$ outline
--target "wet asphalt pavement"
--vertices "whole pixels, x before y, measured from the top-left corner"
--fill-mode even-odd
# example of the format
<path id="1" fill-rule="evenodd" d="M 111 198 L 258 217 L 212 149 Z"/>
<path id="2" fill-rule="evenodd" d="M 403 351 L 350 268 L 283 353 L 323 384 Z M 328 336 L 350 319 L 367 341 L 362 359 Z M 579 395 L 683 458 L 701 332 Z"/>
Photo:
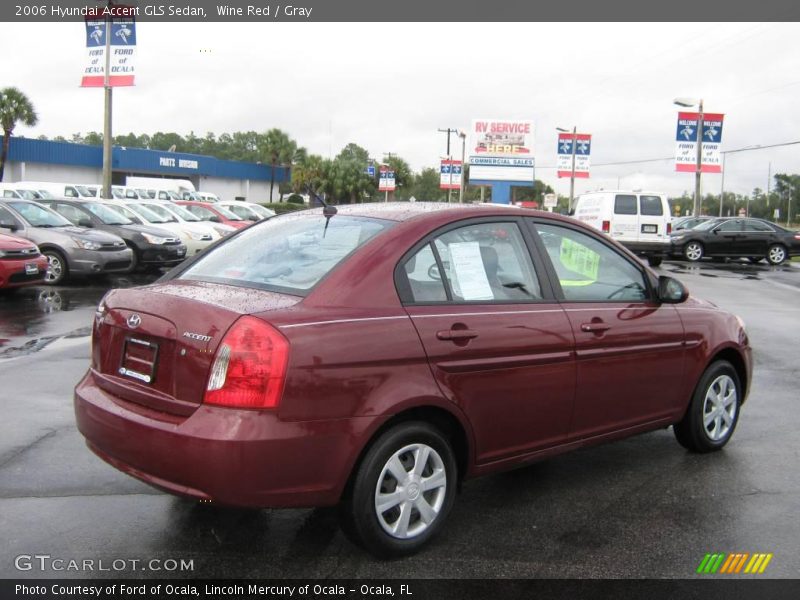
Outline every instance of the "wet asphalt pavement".
<path id="1" fill-rule="evenodd" d="M 765 576 L 800 578 L 800 412 L 798 388 L 800 344 L 800 268 L 793 266 L 666 262 L 659 270 L 682 280 L 692 292 L 740 315 L 746 320 L 755 358 L 754 383 L 732 442 L 722 452 L 703 456 L 688 454 L 676 442 L 668 429 L 554 458 L 530 467 L 465 483 L 443 534 L 420 555 L 401 560 L 380 563 L 349 543 L 338 528 L 335 510 L 232 510 L 203 505 L 166 495 L 116 471 L 88 451 L 74 425 L 71 391 L 89 364 L 89 326 L 95 305 L 109 286 L 141 284 L 148 278 L 118 278 L 54 288 L 36 287 L 0 298 L 0 393 L 3 410 L 0 438 L 0 577 L 322 577 L 362 578 L 571 577 L 691 577 L 706 552 L 762 552 L 775 554 Z M 16 570 L 14 557 L 37 554 L 68 560 L 94 560 L 95 571 Z M 193 560 L 192 571 L 142 570 L 142 564 L 152 559 Z M 134 568 L 97 572 L 100 559 L 107 566 L 119 559 L 143 561 Z"/>

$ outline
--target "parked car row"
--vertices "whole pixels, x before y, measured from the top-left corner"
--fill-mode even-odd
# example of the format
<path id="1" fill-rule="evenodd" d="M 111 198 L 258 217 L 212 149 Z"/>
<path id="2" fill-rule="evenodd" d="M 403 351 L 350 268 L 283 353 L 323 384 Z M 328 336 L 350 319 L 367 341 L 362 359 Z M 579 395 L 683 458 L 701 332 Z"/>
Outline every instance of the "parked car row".
<path id="1" fill-rule="evenodd" d="M 11 271 L 4 268 L 0 287 L 11 286 L 11 275 L 16 286 L 41 281 L 52 284 L 61 283 L 72 275 L 97 275 L 149 268 L 171 267 L 200 252 L 224 236 L 275 214 L 259 205 L 243 202 L 211 202 L 206 194 L 202 201 L 182 199 L 176 192 L 160 190 L 150 198 L 144 189 L 141 194 L 129 188 L 113 185 L 114 199 L 102 200 L 96 197 L 98 186 L 28 182 L 16 184 L 0 184 L 0 227 L 8 234 L 28 240 L 30 248 L 37 248 L 31 259 L 20 267 L 17 263 L 3 262 Z"/>

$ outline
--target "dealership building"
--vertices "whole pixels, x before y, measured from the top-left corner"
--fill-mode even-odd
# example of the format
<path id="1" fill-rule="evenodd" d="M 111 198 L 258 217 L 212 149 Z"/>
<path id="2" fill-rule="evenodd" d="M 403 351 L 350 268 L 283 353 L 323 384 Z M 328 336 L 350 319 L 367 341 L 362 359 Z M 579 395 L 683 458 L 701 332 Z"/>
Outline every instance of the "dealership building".
<path id="1" fill-rule="evenodd" d="M 265 203 L 279 200 L 279 184 L 289 180 L 291 169 L 284 167 L 274 168 L 273 195 L 270 199 L 270 182 L 273 177 L 273 169 L 270 165 L 223 160 L 208 156 L 118 146 L 114 146 L 112 152 L 112 182 L 116 185 L 125 185 L 127 176 L 170 178 L 191 181 L 197 190 L 216 194 L 225 201 L 237 199 Z M 46 181 L 83 184 L 102 184 L 103 147 L 64 142 L 39 140 L 12 136 L 3 180 L 6 184 L 21 181 Z"/>

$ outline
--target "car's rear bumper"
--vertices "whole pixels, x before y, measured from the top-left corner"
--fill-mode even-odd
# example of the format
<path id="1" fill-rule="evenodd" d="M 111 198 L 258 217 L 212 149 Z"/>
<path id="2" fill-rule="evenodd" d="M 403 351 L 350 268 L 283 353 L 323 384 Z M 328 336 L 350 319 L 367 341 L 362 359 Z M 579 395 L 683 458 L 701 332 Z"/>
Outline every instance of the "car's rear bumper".
<path id="1" fill-rule="evenodd" d="M 621 241 L 622 245 L 635 254 L 647 256 L 667 256 L 671 250 L 671 244 L 668 242 L 647 242 L 625 241 Z"/>
<path id="2" fill-rule="evenodd" d="M 356 457 L 377 417 L 300 422 L 281 421 L 274 412 L 232 409 L 202 405 L 188 418 L 158 413 L 115 397 L 97 386 L 90 370 L 75 389 L 74 404 L 78 428 L 85 437 L 88 445 L 98 456 L 120 470 L 149 484 L 169 492 L 225 505 L 259 507 L 303 507 L 332 505 L 337 503 Z"/>

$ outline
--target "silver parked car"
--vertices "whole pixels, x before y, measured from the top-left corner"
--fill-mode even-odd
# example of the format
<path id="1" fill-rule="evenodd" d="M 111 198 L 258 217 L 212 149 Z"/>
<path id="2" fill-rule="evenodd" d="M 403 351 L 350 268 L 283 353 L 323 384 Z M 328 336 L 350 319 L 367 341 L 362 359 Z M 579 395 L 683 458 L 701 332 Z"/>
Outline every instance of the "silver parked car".
<path id="1" fill-rule="evenodd" d="M 59 214 L 35 202 L 26 200 L 2 199 L 0 203 L 0 229 L 8 230 L 37 244 L 49 261 L 46 283 L 59 284 L 72 275 L 96 275 L 130 270 L 132 259 L 132 252 L 121 238 L 110 233 L 75 226 Z"/>

